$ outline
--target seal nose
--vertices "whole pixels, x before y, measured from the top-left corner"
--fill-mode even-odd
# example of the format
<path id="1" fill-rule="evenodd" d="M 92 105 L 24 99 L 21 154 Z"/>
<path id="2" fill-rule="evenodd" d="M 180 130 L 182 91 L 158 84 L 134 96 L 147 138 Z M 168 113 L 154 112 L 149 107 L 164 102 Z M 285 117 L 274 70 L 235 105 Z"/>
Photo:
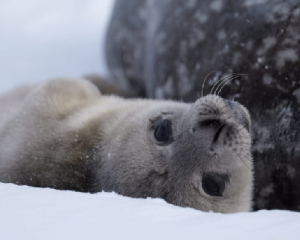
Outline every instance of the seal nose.
<path id="1" fill-rule="evenodd" d="M 224 100 L 232 110 L 235 110 L 239 108 L 237 103 L 235 103 L 232 101 L 225 99 Z"/>
<path id="2" fill-rule="evenodd" d="M 223 100 L 226 102 L 230 109 L 234 111 L 234 113 L 233 115 L 237 121 L 249 131 L 250 131 L 250 120 L 246 111 L 241 105 L 235 102 L 225 99 Z"/>

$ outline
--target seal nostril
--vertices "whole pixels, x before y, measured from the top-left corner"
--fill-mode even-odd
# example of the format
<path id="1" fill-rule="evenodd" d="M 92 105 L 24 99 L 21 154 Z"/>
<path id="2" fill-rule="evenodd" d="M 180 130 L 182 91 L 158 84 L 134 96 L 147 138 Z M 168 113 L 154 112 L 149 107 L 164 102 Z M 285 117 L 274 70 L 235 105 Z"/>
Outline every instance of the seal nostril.
<path id="1" fill-rule="evenodd" d="M 221 124 L 220 120 L 214 119 L 209 119 L 202 121 L 198 124 L 201 126 L 206 127 L 211 126 L 215 126 Z"/>
<path id="2" fill-rule="evenodd" d="M 245 112 L 242 108 L 240 104 L 234 102 L 226 99 L 223 100 L 227 103 L 227 104 L 234 112 L 235 113 L 234 116 L 237 121 L 243 126 L 248 130 L 246 131 L 250 131 L 250 123 L 248 118 Z"/>
<path id="3" fill-rule="evenodd" d="M 225 101 L 232 110 L 234 110 L 238 108 L 238 105 L 235 103 L 229 100 L 225 99 L 224 98 Z"/>

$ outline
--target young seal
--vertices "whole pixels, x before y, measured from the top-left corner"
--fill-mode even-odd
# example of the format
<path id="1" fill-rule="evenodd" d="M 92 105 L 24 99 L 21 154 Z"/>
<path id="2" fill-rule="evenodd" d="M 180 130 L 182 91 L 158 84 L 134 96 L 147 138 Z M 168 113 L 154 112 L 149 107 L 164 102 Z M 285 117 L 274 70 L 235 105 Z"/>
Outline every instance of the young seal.
<path id="1" fill-rule="evenodd" d="M 202 81 L 211 71 L 216 73 L 210 75 L 204 89 L 209 92 L 215 82 L 232 73 L 242 73 L 247 75 L 231 81 L 221 94 L 225 99 L 234 99 L 247 107 L 251 115 L 253 144 L 254 172 L 255 183 L 254 192 L 254 209 L 286 209 L 300 211 L 300 70 L 300 0 L 277 1 L 257 0 L 170 0 L 158 1 L 136 0 L 117 0 L 108 33 L 106 46 L 108 65 L 113 78 L 119 83 L 143 97 L 177 99 L 192 102 L 201 95 Z"/>
<path id="2" fill-rule="evenodd" d="M 179 102 L 135 99 L 128 100 L 115 96 L 102 96 L 96 86 L 86 80 L 76 79 L 55 79 L 35 87 L 16 90 L 0 98 L 1 107 L 0 130 L 0 181 L 38 187 L 46 187 L 86 192 L 113 191 L 126 196 L 145 198 L 147 197 L 162 198 L 175 205 L 190 207 L 206 211 L 223 212 L 232 212 L 247 211 L 251 210 L 252 173 L 251 144 L 249 131 L 250 123 L 248 111 L 240 104 L 223 99 L 215 95 L 209 95 L 199 99 L 193 104 Z M 23 94 L 16 100 L 16 91 Z"/>

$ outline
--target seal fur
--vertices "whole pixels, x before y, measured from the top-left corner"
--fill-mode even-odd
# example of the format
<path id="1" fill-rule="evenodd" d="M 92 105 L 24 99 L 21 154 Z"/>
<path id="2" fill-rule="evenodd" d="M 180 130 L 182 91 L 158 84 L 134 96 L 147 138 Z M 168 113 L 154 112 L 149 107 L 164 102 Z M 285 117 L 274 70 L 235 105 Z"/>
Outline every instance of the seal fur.
<path id="1" fill-rule="evenodd" d="M 239 104 L 211 95 L 199 99 L 193 104 L 171 101 L 166 101 L 135 99 L 124 99 L 118 96 L 103 96 L 94 84 L 82 79 L 54 79 L 35 87 L 21 88 L 1 97 L 2 105 L 12 107 L 5 118 L 1 118 L 0 141 L 0 181 L 16 184 L 86 192 L 113 191 L 126 196 L 145 198 L 145 197 L 162 198 L 175 205 L 190 207 L 206 211 L 223 212 L 232 212 L 247 211 L 251 210 L 252 176 L 251 142 L 249 132 L 250 118 L 246 109 Z M 167 120 L 169 138 L 163 142 L 157 140 L 157 131 Z M 8 104 L 16 101 L 16 92 L 22 92 L 22 96 L 18 98 L 18 104 Z"/>

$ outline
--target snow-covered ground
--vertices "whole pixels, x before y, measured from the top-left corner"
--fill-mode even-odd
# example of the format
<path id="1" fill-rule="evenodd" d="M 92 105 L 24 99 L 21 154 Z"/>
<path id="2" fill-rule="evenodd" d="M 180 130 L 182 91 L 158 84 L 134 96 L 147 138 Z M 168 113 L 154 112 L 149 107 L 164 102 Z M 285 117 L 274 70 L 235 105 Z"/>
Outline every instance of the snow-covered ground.
<path id="1" fill-rule="evenodd" d="M 32 240 L 53 239 L 89 240 L 94 239 L 128 239 L 132 240 L 161 239 L 167 240 L 186 239 L 249 239 L 254 240 L 299 239 L 300 233 L 300 213 L 285 211 L 263 211 L 252 213 L 229 214 L 207 213 L 191 209 L 176 207 L 158 199 L 133 199 L 120 196 L 113 193 L 84 194 L 75 192 L 33 188 L 0 183 L 0 239 L 7 240 L 28 239 Z M 64 76 L 78 77 L 88 73 L 106 73 L 103 55 L 103 37 L 112 6 L 113 0 L 45 0 L 41 1 L 37 0 L 0 0 L 0 93 L 21 83 L 39 82 L 51 77 Z"/>
<path id="2" fill-rule="evenodd" d="M 259 239 L 268 240 L 299 239 L 300 225 L 300 213 L 277 211 L 262 211 L 255 213 L 223 214 L 202 212 L 191 209 L 177 207 L 166 203 L 159 199 L 132 199 L 112 193 L 87 194 L 68 191 L 61 191 L 17 186 L 10 184 L 0 184 L 0 239 L 7 240 L 16 239 L 45 240 L 70 239 L 74 240 L 115 239 L 145 240 L 149 239 L 180 240 L 186 239 L 190 240 L 197 239 L 244 239 L 255 240 Z"/>

